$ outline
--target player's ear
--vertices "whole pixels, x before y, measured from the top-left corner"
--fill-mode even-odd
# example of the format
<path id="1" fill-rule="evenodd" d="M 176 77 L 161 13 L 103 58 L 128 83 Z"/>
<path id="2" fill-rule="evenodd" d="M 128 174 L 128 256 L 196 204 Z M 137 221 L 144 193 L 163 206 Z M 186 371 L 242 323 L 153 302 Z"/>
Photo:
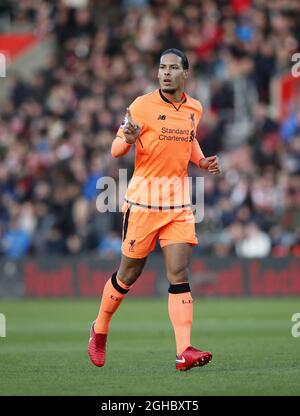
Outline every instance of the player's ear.
<path id="1" fill-rule="evenodd" d="M 184 79 L 187 79 L 188 77 L 188 70 L 184 70 L 183 73 Z"/>

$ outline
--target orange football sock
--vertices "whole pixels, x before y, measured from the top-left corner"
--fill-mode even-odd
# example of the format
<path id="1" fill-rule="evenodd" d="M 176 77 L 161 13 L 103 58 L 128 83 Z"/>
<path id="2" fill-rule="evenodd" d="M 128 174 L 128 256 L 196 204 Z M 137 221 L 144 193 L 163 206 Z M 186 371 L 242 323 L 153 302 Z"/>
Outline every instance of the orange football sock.
<path id="1" fill-rule="evenodd" d="M 116 273 L 114 273 L 110 279 L 106 283 L 103 291 L 101 303 L 98 315 L 95 322 L 94 327 L 95 332 L 98 333 L 107 334 L 109 330 L 110 323 L 113 315 L 116 311 L 120 305 L 122 301 L 126 295 L 130 287 L 125 284 L 116 277 Z"/>
<path id="2" fill-rule="evenodd" d="M 169 291 L 168 307 L 169 315 L 171 321 L 174 329 L 175 337 L 176 341 L 177 355 L 180 355 L 185 349 L 191 345 L 191 329 L 193 317 L 193 301 L 188 283 L 182 283 L 184 284 L 171 285 Z"/>

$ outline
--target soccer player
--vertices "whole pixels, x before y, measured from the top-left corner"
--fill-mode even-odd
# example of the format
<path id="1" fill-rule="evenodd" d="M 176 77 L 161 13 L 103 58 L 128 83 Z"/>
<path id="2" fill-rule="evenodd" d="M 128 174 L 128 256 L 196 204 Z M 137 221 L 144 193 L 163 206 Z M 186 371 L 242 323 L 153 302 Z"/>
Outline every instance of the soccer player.
<path id="1" fill-rule="evenodd" d="M 176 369 L 184 371 L 193 367 L 206 365 L 212 358 L 211 352 L 202 351 L 191 346 L 191 328 L 193 316 L 193 303 L 188 278 L 188 270 L 192 252 L 192 247 L 198 244 L 195 232 L 195 223 L 189 194 L 186 190 L 187 167 L 190 161 L 214 175 L 221 173 L 217 156 L 205 157 L 196 139 L 196 129 L 202 114 L 202 108 L 200 102 L 192 98 L 184 92 L 185 81 L 188 76 L 188 60 L 184 53 L 177 49 L 168 49 L 162 53 L 158 73 L 160 89 L 136 98 L 130 106 L 113 142 L 111 151 L 113 157 L 122 157 L 135 145 L 135 170 L 127 190 L 123 207 L 122 255 L 119 269 L 109 279 L 104 288 L 99 313 L 91 327 L 88 351 L 91 360 L 96 366 L 103 367 L 105 360 L 107 335 L 112 317 L 131 287 L 142 273 L 148 254 L 153 251 L 158 237 L 164 258 L 169 287 L 168 309 L 170 319 L 174 329 L 177 353 L 176 358 Z M 154 178 L 161 184 L 160 188 L 153 186 Z"/>

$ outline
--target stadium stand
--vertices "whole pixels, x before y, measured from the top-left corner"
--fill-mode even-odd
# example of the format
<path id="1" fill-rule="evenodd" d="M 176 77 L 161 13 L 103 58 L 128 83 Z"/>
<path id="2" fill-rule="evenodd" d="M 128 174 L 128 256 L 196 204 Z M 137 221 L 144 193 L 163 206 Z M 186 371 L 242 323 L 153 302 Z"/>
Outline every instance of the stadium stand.
<path id="1" fill-rule="evenodd" d="M 95 253 L 113 258 L 120 256 L 122 213 L 99 214 L 96 205 L 98 179 L 105 176 L 118 177 L 119 168 L 133 170 L 134 152 L 121 159 L 111 159 L 110 146 L 128 105 L 135 97 L 157 88 L 156 79 L 158 59 L 161 51 L 169 47 L 179 47 L 187 53 L 191 67 L 187 91 L 203 102 L 204 114 L 197 137 L 206 156 L 217 153 L 222 161 L 223 175 L 217 178 L 205 176 L 205 218 L 196 226 L 200 244 L 195 250 L 199 253 L 224 257 L 230 254 L 241 257 L 300 255 L 300 87 L 295 78 L 295 96 L 287 102 L 284 113 L 274 95 L 273 85 L 283 87 L 282 77 L 291 72 L 291 55 L 300 50 L 300 4 L 298 0 L 248 0 L 240 1 L 210 0 L 201 2 L 188 0 L 60 1 L 3 2 L 0 14 L 1 27 L 8 31 L 17 28 L 42 37 L 55 36 L 56 52 L 49 59 L 47 66 L 33 74 L 30 82 L 9 73 L 9 94 L 0 106 L 0 256 L 17 259 L 29 255 L 76 255 L 86 253 Z M 190 173 L 193 177 L 203 174 L 191 165 Z"/>

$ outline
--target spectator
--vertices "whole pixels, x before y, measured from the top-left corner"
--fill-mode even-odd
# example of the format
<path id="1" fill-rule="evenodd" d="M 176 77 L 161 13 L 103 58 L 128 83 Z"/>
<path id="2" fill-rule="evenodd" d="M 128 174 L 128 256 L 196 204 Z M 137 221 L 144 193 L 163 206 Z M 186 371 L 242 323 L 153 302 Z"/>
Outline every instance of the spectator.
<path id="1" fill-rule="evenodd" d="M 238 256 L 246 258 L 251 258 L 266 257 L 270 252 L 271 246 L 271 242 L 269 236 L 265 233 L 260 230 L 255 223 L 249 223 L 245 228 L 244 232 L 244 236 L 241 241 L 236 244 L 236 252 Z"/>
<path id="2" fill-rule="evenodd" d="M 96 208 L 98 178 L 112 175 L 118 184 L 118 169 L 127 168 L 129 177 L 134 165 L 133 151 L 121 160 L 111 160 L 110 145 L 131 99 L 153 89 L 156 77 L 157 59 L 164 46 L 183 47 L 189 58 L 191 75 L 186 89 L 203 101 L 204 115 L 196 135 L 206 156 L 221 152 L 225 175 L 220 178 L 205 178 L 205 220 L 196 227 L 201 242 L 198 251 L 221 256 L 232 254 L 247 256 L 299 254 L 300 194 L 300 163 L 299 112 L 295 105 L 284 120 L 275 119 L 270 110 L 272 78 L 289 69 L 291 64 L 290 55 L 300 47 L 299 27 L 300 12 L 297 1 L 287 0 L 283 3 L 263 0 L 230 1 L 216 0 L 201 2 L 193 0 L 125 0 L 121 2 L 56 1 L 13 2 L 9 13 L 18 27 L 31 28 L 42 36 L 52 31 L 57 41 L 57 53 L 49 59 L 48 66 L 33 76 L 30 83 L 10 74 L 10 89 L 7 99 L 0 106 L 0 203 L 1 255 L 19 258 L 27 254 L 76 254 L 100 251 L 101 255 L 113 256 L 119 253 L 120 242 L 115 233 L 120 234 L 123 219 L 120 213 L 99 213 Z M 245 131 L 238 124 L 237 143 L 230 143 L 232 127 L 242 114 L 248 123 Z M 199 175 L 199 171 L 191 166 L 191 175 Z"/>

